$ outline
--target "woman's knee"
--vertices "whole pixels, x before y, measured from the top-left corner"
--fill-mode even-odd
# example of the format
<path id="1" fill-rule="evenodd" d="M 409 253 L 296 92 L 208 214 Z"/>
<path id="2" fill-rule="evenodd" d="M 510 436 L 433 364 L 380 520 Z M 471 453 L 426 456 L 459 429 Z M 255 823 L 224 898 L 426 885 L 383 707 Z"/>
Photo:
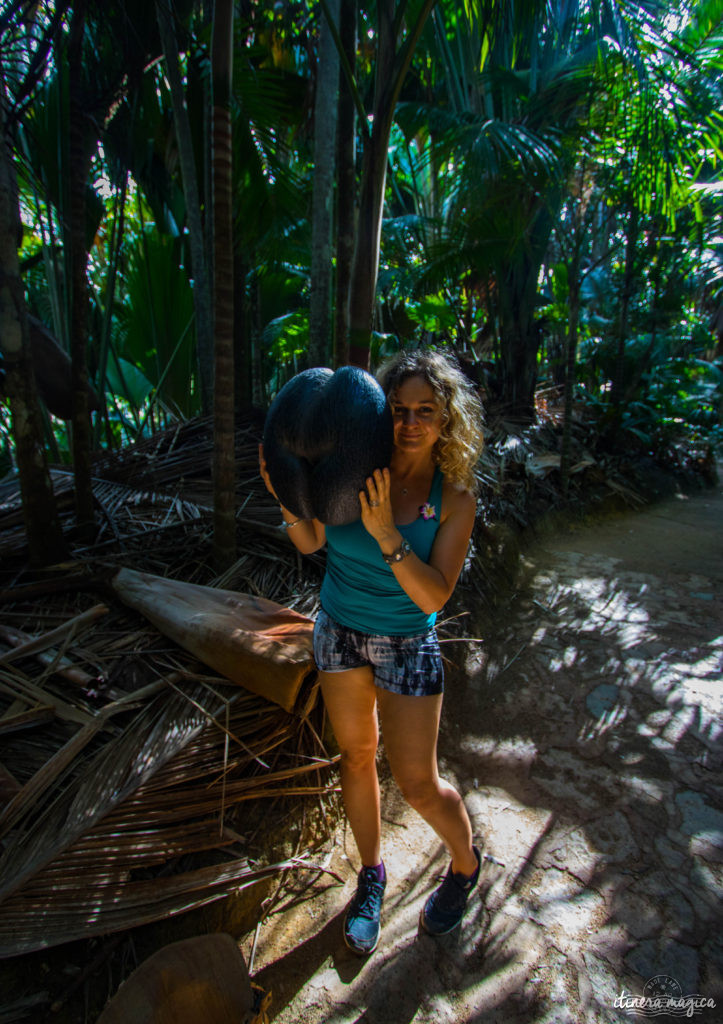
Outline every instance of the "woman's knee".
<path id="1" fill-rule="evenodd" d="M 343 771 L 355 774 L 362 774 L 374 767 L 376 761 L 377 743 L 369 743 L 348 745 L 340 748 L 341 767 Z"/>
<path id="2" fill-rule="evenodd" d="M 432 806 L 439 800 L 440 796 L 439 780 L 432 775 L 416 776 L 403 776 L 395 778 L 404 799 L 410 806 L 419 812 L 423 812 L 425 808 Z"/>

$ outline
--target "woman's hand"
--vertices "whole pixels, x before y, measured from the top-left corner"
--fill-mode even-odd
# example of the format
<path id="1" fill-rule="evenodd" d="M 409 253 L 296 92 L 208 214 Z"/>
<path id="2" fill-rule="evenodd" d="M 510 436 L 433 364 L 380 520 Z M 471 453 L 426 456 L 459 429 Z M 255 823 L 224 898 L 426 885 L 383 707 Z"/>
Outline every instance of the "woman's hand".
<path id="1" fill-rule="evenodd" d="M 259 468 L 261 477 L 269 493 L 278 501 L 279 500 L 273 487 L 269 476 L 265 459 L 263 444 L 259 444 L 258 448 L 259 456 Z"/>
<path id="2" fill-rule="evenodd" d="M 325 526 L 316 519 L 308 519 L 299 517 L 283 506 L 274 489 L 270 479 L 264 455 L 263 445 L 259 443 L 259 469 L 261 477 L 267 489 L 279 504 L 279 508 L 284 521 L 281 525 L 285 527 L 287 535 L 294 545 L 301 553 L 308 554 L 318 550 L 325 542 Z"/>
<path id="3" fill-rule="evenodd" d="M 400 535 L 395 525 L 391 501 L 391 478 L 389 468 L 376 469 L 366 481 L 366 489 L 359 492 L 362 522 L 367 531 L 382 545 L 390 540 L 396 541 Z"/>

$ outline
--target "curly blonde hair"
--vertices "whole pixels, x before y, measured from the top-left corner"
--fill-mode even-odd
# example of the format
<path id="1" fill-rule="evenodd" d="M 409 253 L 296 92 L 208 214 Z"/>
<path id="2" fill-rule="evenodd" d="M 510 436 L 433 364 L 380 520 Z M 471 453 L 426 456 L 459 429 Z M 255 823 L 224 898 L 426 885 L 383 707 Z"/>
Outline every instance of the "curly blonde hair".
<path id="1" fill-rule="evenodd" d="M 391 399 L 403 381 L 411 377 L 421 377 L 431 386 L 443 411 L 443 421 L 440 436 L 433 449 L 433 459 L 448 479 L 476 494 L 477 486 L 474 469 L 483 448 L 482 417 L 481 403 L 472 385 L 459 368 L 454 358 L 433 350 L 420 349 L 399 352 L 384 363 L 377 371 L 377 378 L 386 395 Z"/>

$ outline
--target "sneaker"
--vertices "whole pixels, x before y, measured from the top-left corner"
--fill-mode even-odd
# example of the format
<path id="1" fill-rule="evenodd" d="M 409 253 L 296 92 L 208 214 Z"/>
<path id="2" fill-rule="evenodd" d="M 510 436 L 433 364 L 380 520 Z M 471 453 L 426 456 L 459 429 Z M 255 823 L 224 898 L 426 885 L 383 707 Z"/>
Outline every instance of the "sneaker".
<path id="1" fill-rule="evenodd" d="M 361 870 L 358 877 L 357 890 L 348 907 L 344 921 L 344 939 L 347 946 L 356 953 L 369 954 L 376 948 L 380 933 L 380 914 L 386 883 L 386 877 L 381 881 L 375 868 L 366 867 Z"/>
<path id="2" fill-rule="evenodd" d="M 428 898 L 420 915 L 420 924 L 429 935 L 443 935 L 453 930 L 460 922 L 466 910 L 468 897 L 478 880 L 481 862 L 481 856 L 477 847 L 472 847 L 479 865 L 471 877 L 453 873 L 451 864 L 442 883 Z"/>

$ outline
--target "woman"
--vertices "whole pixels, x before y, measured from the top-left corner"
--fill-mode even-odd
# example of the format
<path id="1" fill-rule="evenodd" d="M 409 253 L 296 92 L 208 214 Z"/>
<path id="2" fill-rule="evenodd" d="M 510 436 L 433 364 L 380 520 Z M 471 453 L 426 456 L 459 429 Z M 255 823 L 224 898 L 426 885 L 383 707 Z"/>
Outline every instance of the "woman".
<path id="1" fill-rule="evenodd" d="M 480 855 L 472 840 L 471 824 L 459 793 L 438 774 L 436 750 L 443 691 L 443 668 L 435 626 L 436 614 L 451 596 L 466 556 L 476 510 L 473 470 L 482 446 L 480 403 L 463 374 L 447 359 L 435 351 L 402 352 L 380 369 L 379 378 L 393 410 L 394 449 L 390 467 L 375 470 L 360 493 L 361 519 L 345 526 L 325 526 L 317 520 L 298 519 L 281 506 L 285 527 L 298 550 L 309 554 L 327 543 L 327 568 L 321 591 L 321 609 L 314 630 L 314 651 L 326 708 L 340 749 L 342 798 L 362 863 L 357 889 L 345 915 L 344 938 L 350 949 L 365 955 L 377 946 L 386 876 L 381 856 L 380 799 L 376 763 L 380 718 L 388 762 L 404 797 L 443 839 L 452 857 L 443 884 L 428 898 L 421 913 L 421 926 L 435 936 L 452 930 L 462 919 L 469 894 L 479 875 Z M 273 493 L 261 452 L 261 472 L 268 489 Z"/>

